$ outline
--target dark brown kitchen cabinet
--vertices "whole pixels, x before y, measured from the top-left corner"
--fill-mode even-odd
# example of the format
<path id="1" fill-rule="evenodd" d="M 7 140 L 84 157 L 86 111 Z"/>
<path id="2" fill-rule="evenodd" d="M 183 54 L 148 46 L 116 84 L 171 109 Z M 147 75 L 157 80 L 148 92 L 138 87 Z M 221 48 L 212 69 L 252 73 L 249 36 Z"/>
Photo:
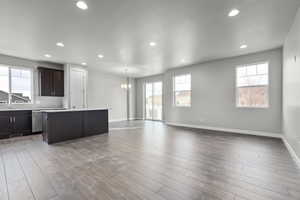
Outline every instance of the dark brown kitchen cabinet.
<path id="1" fill-rule="evenodd" d="M 47 68 L 40 67 L 38 68 L 39 72 L 39 82 L 40 96 L 52 96 L 63 97 L 64 95 L 64 71 L 62 70 L 51 69 Z"/>
<path id="2" fill-rule="evenodd" d="M 22 135 L 31 134 L 32 132 L 32 111 L 17 111 L 19 112 L 14 112 L 13 119 L 13 132 L 17 134 L 20 133 L 24 134 Z"/>
<path id="3" fill-rule="evenodd" d="M 54 79 L 53 77 L 54 92 L 55 96 L 63 97 L 64 95 L 64 71 L 55 70 L 53 73 Z"/>
<path id="4" fill-rule="evenodd" d="M 108 133 L 108 110 L 106 109 L 99 110 L 79 110 L 51 111 L 47 112 L 47 111 L 43 112 L 43 140 L 49 144 L 51 144 L 68 140 L 95 135 L 101 134 Z"/>
<path id="5" fill-rule="evenodd" d="M 0 112 L 0 136 L 2 137 L 10 134 L 11 130 L 11 119 L 10 115 L 11 116 L 10 112 L 7 112 L 3 111 L 5 112 Z"/>
<path id="6" fill-rule="evenodd" d="M 23 110 L 21 111 L 0 111 L 0 138 L 7 137 L 14 135 L 27 135 L 32 133 L 32 111 L 30 110 Z"/>
<path id="7" fill-rule="evenodd" d="M 53 94 L 53 75 L 52 77 L 53 72 L 52 70 L 43 68 L 39 68 L 39 72 L 40 86 L 40 96 L 52 96 Z"/>
<path id="8" fill-rule="evenodd" d="M 93 111 L 83 112 L 83 118 L 84 132 L 84 136 L 90 136 L 95 135 L 100 133 L 104 133 L 108 132 L 108 111 L 106 110 L 95 110 Z"/>

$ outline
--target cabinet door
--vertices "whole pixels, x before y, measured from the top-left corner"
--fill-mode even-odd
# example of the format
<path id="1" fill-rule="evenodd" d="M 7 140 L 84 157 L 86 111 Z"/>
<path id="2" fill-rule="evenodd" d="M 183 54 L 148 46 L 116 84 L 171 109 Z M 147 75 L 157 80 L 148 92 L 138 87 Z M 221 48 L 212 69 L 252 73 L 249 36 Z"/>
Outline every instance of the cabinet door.
<path id="1" fill-rule="evenodd" d="M 63 97 L 64 95 L 64 72 L 62 71 L 56 70 L 54 71 L 53 72 L 53 82 L 54 92 L 54 96 Z"/>
<path id="2" fill-rule="evenodd" d="M 44 119 L 43 127 L 45 134 L 43 133 L 44 140 L 45 140 L 50 144 L 78 138 L 82 137 L 83 126 L 82 121 L 82 113 L 80 112 L 66 112 L 58 113 L 60 112 L 56 113 L 47 113 L 43 115 L 43 121 Z"/>
<path id="3" fill-rule="evenodd" d="M 41 96 L 52 96 L 54 95 L 53 82 L 53 70 L 44 69 L 40 69 L 40 92 Z"/>
<path id="4" fill-rule="evenodd" d="M 9 135 L 11 133 L 12 123 L 12 119 L 9 112 L 0 112 L 0 136 L 3 135 L 1 136 L 5 135 Z"/>
<path id="5" fill-rule="evenodd" d="M 32 112 L 30 111 L 18 111 L 20 112 L 15 112 L 13 118 L 13 125 L 14 125 L 13 129 L 13 133 L 21 133 L 27 135 L 25 134 L 30 134 L 32 131 Z"/>
<path id="6" fill-rule="evenodd" d="M 83 112 L 84 114 L 84 136 L 88 136 L 100 134 L 104 133 L 108 133 L 108 111 L 106 110 L 94 110 L 96 111 L 91 111 Z"/>

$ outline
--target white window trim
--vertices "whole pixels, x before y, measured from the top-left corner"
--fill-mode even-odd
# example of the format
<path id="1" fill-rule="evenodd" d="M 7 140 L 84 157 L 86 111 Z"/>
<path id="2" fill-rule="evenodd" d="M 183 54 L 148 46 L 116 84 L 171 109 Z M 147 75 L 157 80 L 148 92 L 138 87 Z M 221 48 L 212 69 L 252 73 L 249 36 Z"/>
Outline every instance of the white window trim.
<path id="1" fill-rule="evenodd" d="M 9 84 L 9 94 L 8 103 L 6 104 L 0 104 L 3 105 L 9 105 L 7 106 L 14 105 L 33 105 L 34 103 L 34 75 L 33 68 L 31 67 L 18 66 L 2 64 L 0 65 L 8 67 L 9 73 L 8 72 Z M 31 102 L 29 103 L 12 103 L 11 100 L 11 94 L 12 90 L 11 85 L 12 85 L 11 74 L 11 69 L 22 69 L 29 70 L 31 74 Z"/>
<path id="2" fill-rule="evenodd" d="M 173 80 L 173 85 L 172 83 L 173 87 L 172 90 L 173 100 L 173 104 L 172 102 L 173 107 L 184 108 L 191 108 L 192 106 L 192 77 L 191 73 L 181 73 L 179 74 L 174 74 L 172 78 Z M 175 91 L 176 93 L 175 88 L 175 77 L 180 76 L 187 76 L 185 75 L 190 75 L 190 83 L 191 89 L 189 90 L 181 90 L 184 91 L 189 91 L 191 92 L 190 97 L 190 105 L 178 105 L 176 104 L 176 100 L 175 100 L 176 98 Z"/>
<path id="3" fill-rule="evenodd" d="M 270 68 L 269 61 L 261 61 L 263 62 L 258 62 L 246 64 L 236 66 L 235 71 L 235 94 L 236 98 L 235 104 L 236 108 L 241 109 L 269 109 L 271 105 L 270 104 Z M 254 65 L 264 64 L 267 63 L 268 65 L 268 82 L 267 86 L 268 92 L 267 105 L 265 106 L 240 106 L 238 102 L 239 102 L 238 89 L 238 88 L 242 88 L 237 86 L 237 72 L 238 68 L 243 67 Z M 250 86 L 244 86 L 247 87 L 253 87 L 256 85 L 252 85 Z M 261 86 L 263 85 L 258 85 Z"/>

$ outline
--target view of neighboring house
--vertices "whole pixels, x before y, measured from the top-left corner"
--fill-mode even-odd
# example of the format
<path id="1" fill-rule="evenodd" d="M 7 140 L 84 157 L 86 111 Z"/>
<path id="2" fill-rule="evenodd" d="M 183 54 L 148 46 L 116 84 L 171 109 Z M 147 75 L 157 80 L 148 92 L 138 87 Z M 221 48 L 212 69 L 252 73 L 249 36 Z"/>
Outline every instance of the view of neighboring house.
<path id="1" fill-rule="evenodd" d="M 29 97 L 25 96 L 24 97 L 22 93 L 11 93 L 11 102 L 16 103 L 29 103 L 31 101 Z M 9 93 L 4 91 L 0 90 L 0 104 L 4 104 L 8 103 L 9 99 Z"/>

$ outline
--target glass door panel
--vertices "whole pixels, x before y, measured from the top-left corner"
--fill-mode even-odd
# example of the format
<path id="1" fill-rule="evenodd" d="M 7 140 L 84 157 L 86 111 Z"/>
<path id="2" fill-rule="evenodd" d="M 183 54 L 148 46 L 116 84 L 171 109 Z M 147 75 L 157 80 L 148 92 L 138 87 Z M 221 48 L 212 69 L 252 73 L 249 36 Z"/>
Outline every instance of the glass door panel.
<path id="1" fill-rule="evenodd" d="M 145 115 L 146 119 L 152 119 L 152 98 L 153 90 L 152 83 L 147 83 L 145 87 L 145 107 L 146 113 L 145 111 L 146 117 Z"/>
<path id="2" fill-rule="evenodd" d="M 149 120 L 162 120 L 162 82 L 152 82 L 150 83 L 146 83 L 145 88 L 145 118 Z"/>
<path id="3" fill-rule="evenodd" d="M 153 84 L 153 114 L 152 119 L 155 120 L 162 120 L 162 82 L 156 82 L 154 83 Z"/>

